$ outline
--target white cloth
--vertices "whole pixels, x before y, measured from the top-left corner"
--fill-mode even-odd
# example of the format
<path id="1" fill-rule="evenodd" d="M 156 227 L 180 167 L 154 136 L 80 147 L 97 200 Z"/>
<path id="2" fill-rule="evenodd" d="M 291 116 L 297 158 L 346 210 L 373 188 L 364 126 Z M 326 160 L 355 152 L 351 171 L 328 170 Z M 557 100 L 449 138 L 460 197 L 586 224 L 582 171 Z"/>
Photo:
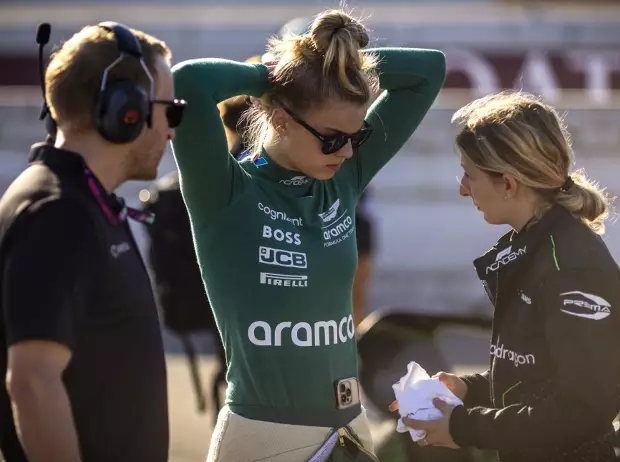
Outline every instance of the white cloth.
<path id="1" fill-rule="evenodd" d="M 401 433 L 409 431 L 413 440 L 418 441 L 425 437 L 425 431 L 412 429 L 406 426 L 402 420 L 402 416 L 419 420 L 434 420 L 442 417 L 442 412 L 433 405 L 433 398 L 439 398 L 451 405 L 463 405 L 462 401 L 458 398 L 441 382 L 435 378 L 430 378 L 426 371 L 417 362 L 409 362 L 408 371 L 393 387 L 395 397 L 398 402 L 401 419 L 398 420 L 397 431 Z"/>

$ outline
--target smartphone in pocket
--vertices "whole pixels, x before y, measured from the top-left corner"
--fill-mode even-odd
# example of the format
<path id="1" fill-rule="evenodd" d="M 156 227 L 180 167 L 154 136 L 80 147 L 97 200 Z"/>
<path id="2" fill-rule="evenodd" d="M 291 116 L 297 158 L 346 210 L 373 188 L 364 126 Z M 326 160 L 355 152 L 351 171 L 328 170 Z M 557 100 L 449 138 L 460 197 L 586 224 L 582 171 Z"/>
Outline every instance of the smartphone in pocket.
<path id="1" fill-rule="evenodd" d="M 338 409 L 345 409 L 360 403 L 360 397 L 358 379 L 354 377 L 340 380 L 335 384 L 335 390 Z"/>

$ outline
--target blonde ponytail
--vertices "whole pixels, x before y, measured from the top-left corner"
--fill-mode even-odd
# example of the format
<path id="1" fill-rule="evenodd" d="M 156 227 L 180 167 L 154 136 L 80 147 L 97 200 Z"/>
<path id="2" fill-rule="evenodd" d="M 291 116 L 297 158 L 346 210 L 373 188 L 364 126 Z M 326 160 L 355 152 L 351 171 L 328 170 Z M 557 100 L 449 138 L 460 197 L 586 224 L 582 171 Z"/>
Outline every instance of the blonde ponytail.
<path id="1" fill-rule="evenodd" d="M 364 96 L 365 90 L 350 79 L 349 74 L 358 74 L 365 66 L 363 55 L 361 51 L 369 42 L 369 37 L 363 25 L 353 18 L 342 11 L 332 10 L 324 13 L 316 18 L 312 25 L 310 32 L 311 41 L 315 49 L 323 58 L 323 77 L 329 79 L 331 75 L 335 75 L 342 89 L 354 96 Z"/>
<path id="2" fill-rule="evenodd" d="M 556 202 L 566 208 L 576 217 L 580 218 L 595 232 L 599 234 L 604 234 L 605 230 L 605 221 L 609 216 L 611 205 L 611 199 L 607 193 L 594 182 L 586 177 L 585 173 L 583 169 L 573 172 L 570 176 L 574 184 L 565 190 L 560 190 L 557 194 Z"/>

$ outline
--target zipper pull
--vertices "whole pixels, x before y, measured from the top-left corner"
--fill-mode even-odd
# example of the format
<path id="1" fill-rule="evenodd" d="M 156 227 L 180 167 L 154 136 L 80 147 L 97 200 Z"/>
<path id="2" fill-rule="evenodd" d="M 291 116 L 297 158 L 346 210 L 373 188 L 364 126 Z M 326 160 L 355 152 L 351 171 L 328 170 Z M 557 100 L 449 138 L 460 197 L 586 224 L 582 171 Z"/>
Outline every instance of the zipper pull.
<path id="1" fill-rule="evenodd" d="M 345 446 L 343 437 L 344 435 L 344 430 L 341 428 L 338 429 L 339 439 L 340 445 L 344 447 Z"/>

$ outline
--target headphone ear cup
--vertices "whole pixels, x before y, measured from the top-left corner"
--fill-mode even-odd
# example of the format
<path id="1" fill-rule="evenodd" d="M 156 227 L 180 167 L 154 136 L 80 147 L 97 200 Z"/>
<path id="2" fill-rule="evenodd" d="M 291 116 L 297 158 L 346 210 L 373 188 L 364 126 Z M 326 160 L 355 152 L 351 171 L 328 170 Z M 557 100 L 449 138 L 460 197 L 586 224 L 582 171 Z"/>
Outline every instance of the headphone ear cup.
<path id="1" fill-rule="evenodd" d="M 140 135 L 150 114 L 150 103 L 148 94 L 143 88 L 130 81 L 120 81 L 109 83 L 97 102 L 95 118 L 96 127 L 101 136 L 109 142 L 117 144 L 123 144 L 132 142 Z"/>

